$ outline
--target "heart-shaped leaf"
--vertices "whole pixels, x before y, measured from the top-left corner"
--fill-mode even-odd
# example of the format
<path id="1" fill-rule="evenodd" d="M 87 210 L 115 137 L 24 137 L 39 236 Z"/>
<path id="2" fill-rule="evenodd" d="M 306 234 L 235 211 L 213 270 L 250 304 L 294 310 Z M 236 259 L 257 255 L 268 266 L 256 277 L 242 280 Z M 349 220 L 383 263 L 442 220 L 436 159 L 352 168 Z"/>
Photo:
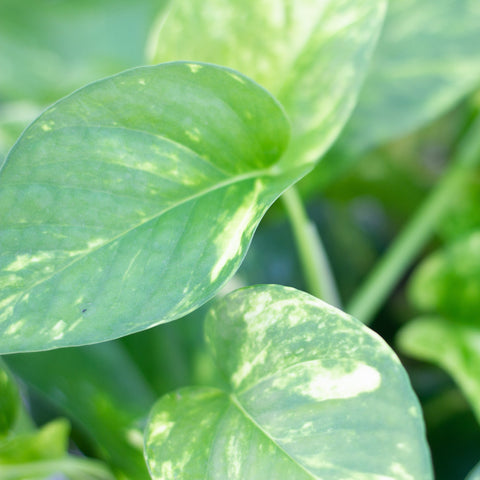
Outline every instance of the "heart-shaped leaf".
<path id="1" fill-rule="evenodd" d="M 231 385 L 229 391 L 205 387 L 191 387 L 178 390 L 161 398 L 153 409 L 146 433 L 146 455 L 152 478 L 166 480 L 178 478 L 205 479 L 275 479 L 384 480 L 431 479 L 432 475 L 420 409 L 405 372 L 395 355 L 381 339 L 358 321 L 303 292 L 280 286 L 257 286 L 236 291 L 219 301 L 206 317 L 207 342 L 218 367 Z"/>
<path id="2" fill-rule="evenodd" d="M 294 0 L 173 0 L 167 15 L 159 21 L 160 29 L 152 35 L 154 48 L 153 57 L 156 62 L 183 59 L 205 61 L 232 67 L 248 75 L 275 95 L 285 108 L 292 124 L 292 139 L 284 158 L 285 163 L 314 162 L 322 155 L 336 138 L 353 108 L 383 21 L 386 0 Z"/>
<path id="3" fill-rule="evenodd" d="M 229 69 L 208 65 L 179 62 L 131 70 L 85 87 L 51 107 L 28 128 L 8 156 L 0 175 L 0 352 L 39 350 L 111 339 L 183 316 L 210 298 L 238 267 L 255 229 L 266 209 L 284 189 L 305 173 L 305 167 L 276 165 L 288 142 L 288 124 L 282 109 L 266 91 L 245 77 Z"/>

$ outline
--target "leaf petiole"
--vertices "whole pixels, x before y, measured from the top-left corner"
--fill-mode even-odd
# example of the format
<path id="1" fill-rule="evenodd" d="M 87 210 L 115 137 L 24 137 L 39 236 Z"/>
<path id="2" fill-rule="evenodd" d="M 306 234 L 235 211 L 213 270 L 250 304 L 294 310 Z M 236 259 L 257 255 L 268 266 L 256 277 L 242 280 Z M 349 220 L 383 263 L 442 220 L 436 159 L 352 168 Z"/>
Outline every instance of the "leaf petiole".
<path id="1" fill-rule="evenodd" d="M 294 236 L 297 250 L 307 287 L 309 292 L 313 295 L 336 307 L 340 307 L 341 303 L 334 277 L 322 242 L 319 234 L 314 224 L 308 217 L 299 194 L 295 187 L 292 187 L 283 194 L 282 198 Z"/>

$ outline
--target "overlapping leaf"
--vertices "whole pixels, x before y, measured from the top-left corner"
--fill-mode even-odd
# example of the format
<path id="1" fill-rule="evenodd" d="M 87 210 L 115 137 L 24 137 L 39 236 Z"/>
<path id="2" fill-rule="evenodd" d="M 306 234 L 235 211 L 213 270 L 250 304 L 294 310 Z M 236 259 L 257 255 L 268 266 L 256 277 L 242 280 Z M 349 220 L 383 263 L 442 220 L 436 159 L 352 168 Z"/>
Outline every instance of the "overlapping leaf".
<path id="1" fill-rule="evenodd" d="M 427 0 L 420 2 L 413 0 L 397 0 L 390 2 L 383 30 L 378 43 L 366 81 L 353 115 L 344 132 L 340 141 L 349 152 L 357 154 L 371 147 L 406 134 L 418 128 L 454 106 L 459 100 L 480 85 L 480 53 L 476 45 L 480 30 L 480 3 L 469 0 Z"/>
<path id="2" fill-rule="evenodd" d="M 143 457 L 143 430 L 146 414 L 151 407 L 154 397 L 145 382 L 142 376 L 119 343 L 109 342 L 103 344 L 77 348 L 61 349 L 31 354 L 8 355 L 7 359 L 10 366 L 31 388 L 40 393 L 74 421 L 91 441 L 97 455 L 107 461 L 114 471 L 132 479 L 139 480 L 149 478 Z"/>
<path id="3" fill-rule="evenodd" d="M 292 140 L 283 160 L 284 163 L 314 162 L 322 155 L 335 139 L 352 110 L 383 20 L 386 4 L 385 0 L 297 0 L 293 2 L 286 0 L 174 0 L 166 17 L 161 19 L 159 32 L 154 32 L 154 62 L 182 59 L 205 61 L 232 67 L 248 75 L 275 95 L 285 108 L 292 124 Z"/>
<path id="4" fill-rule="evenodd" d="M 113 475 L 104 465 L 96 460 L 84 458 L 68 454 L 68 439 L 70 427 L 67 421 L 59 419 L 47 424 L 37 430 L 12 436 L 0 442 L 0 479 L 5 480 L 42 480 L 56 478 L 60 475 L 64 478 L 74 479 L 79 478 L 88 478 L 94 480 L 114 480 Z"/>
<path id="5" fill-rule="evenodd" d="M 420 409 L 401 364 L 384 342 L 359 322 L 305 293 L 281 286 L 259 286 L 236 291 L 219 301 L 210 312 L 206 321 L 207 342 L 218 367 L 229 381 L 230 391 L 204 387 L 183 388 L 161 398 L 153 409 L 146 435 L 146 455 L 153 479 L 169 480 L 177 478 L 218 479 L 339 479 L 409 479 L 424 480 L 432 478 Z"/>
<path id="6" fill-rule="evenodd" d="M 85 87 L 50 108 L 29 127 L 11 152 L 0 174 L 0 287 L 0 352 L 35 350 L 107 340 L 182 316 L 210 298 L 238 267 L 260 218 L 274 199 L 303 172 L 302 168 L 280 169 L 276 164 L 288 141 L 288 123 L 280 107 L 269 94 L 253 82 L 231 70 L 209 65 L 179 62 L 131 70 Z"/>
<path id="7" fill-rule="evenodd" d="M 3 0 L 0 4 L 0 65 L 0 103 L 24 100 L 42 105 L 53 101 L 77 88 L 102 76 L 110 75 L 124 69 L 144 64 L 144 47 L 152 19 L 167 2 L 163 0 L 103 0 L 99 1 L 85 0 L 80 2 L 24 0 L 20 3 L 15 0 Z"/>
<path id="8" fill-rule="evenodd" d="M 466 395 L 477 417 L 480 422 L 480 233 L 477 231 L 433 254 L 423 262 L 413 277 L 410 287 L 412 301 L 422 310 L 430 312 L 435 316 L 415 319 L 402 329 L 398 338 L 400 347 L 408 354 L 421 359 L 435 363 L 447 371 L 455 379 Z"/>

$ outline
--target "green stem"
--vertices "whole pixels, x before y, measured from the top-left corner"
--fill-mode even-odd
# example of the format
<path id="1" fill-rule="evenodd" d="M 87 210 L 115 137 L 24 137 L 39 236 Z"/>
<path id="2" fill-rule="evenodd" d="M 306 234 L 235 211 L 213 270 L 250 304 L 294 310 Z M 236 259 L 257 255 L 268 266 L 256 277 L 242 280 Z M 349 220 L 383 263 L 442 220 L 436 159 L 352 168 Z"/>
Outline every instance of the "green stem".
<path id="1" fill-rule="evenodd" d="M 282 197 L 292 228 L 300 261 L 307 287 L 310 293 L 319 298 L 334 306 L 341 307 L 340 300 L 333 275 L 320 237 L 314 224 L 309 220 L 298 192 L 295 187 L 291 187 Z"/>
<path id="2" fill-rule="evenodd" d="M 374 269 L 348 305 L 346 311 L 368 325 L 418 254 L 432 236 L 442 218 L 448 213 L 452 200 L 461 190 L 472 171 L 474 167 L 480 163 L 480 115 L 468 130 L 459 147 L 451 164 L 440 181 Z"/>

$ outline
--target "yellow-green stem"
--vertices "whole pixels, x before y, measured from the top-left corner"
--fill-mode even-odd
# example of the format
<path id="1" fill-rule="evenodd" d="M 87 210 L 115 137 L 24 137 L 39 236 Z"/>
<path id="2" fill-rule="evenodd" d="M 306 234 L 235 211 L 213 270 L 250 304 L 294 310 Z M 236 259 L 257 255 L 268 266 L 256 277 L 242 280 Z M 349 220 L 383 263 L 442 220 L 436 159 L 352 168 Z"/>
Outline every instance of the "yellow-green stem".
<path id="1" fill-rule="evenodd" d="M 480 163 L 480 115 L 468 130 L 456 153 L 452 163 L 441 180 L 430 194 L 392 245 L 370 274 L 347 306 L 346 311 L 363 322 L 369 324 L 406 271 L 432 236 L 441 220 L 448 212 L 453 199 L 461 190 L 474 167 Z"/>
<path id="2" fill-rule="evenodd" d="M 313 295 L 336 307 L 341 307 L 340 300 L 333 275 L 322 242 L 315 225 L 310 220 L 307 215 L 300 197 L 295 187 L 291 187 L 282 197 L 292 228 L 299 257 L 304 276 L 309 292 Z"/>

